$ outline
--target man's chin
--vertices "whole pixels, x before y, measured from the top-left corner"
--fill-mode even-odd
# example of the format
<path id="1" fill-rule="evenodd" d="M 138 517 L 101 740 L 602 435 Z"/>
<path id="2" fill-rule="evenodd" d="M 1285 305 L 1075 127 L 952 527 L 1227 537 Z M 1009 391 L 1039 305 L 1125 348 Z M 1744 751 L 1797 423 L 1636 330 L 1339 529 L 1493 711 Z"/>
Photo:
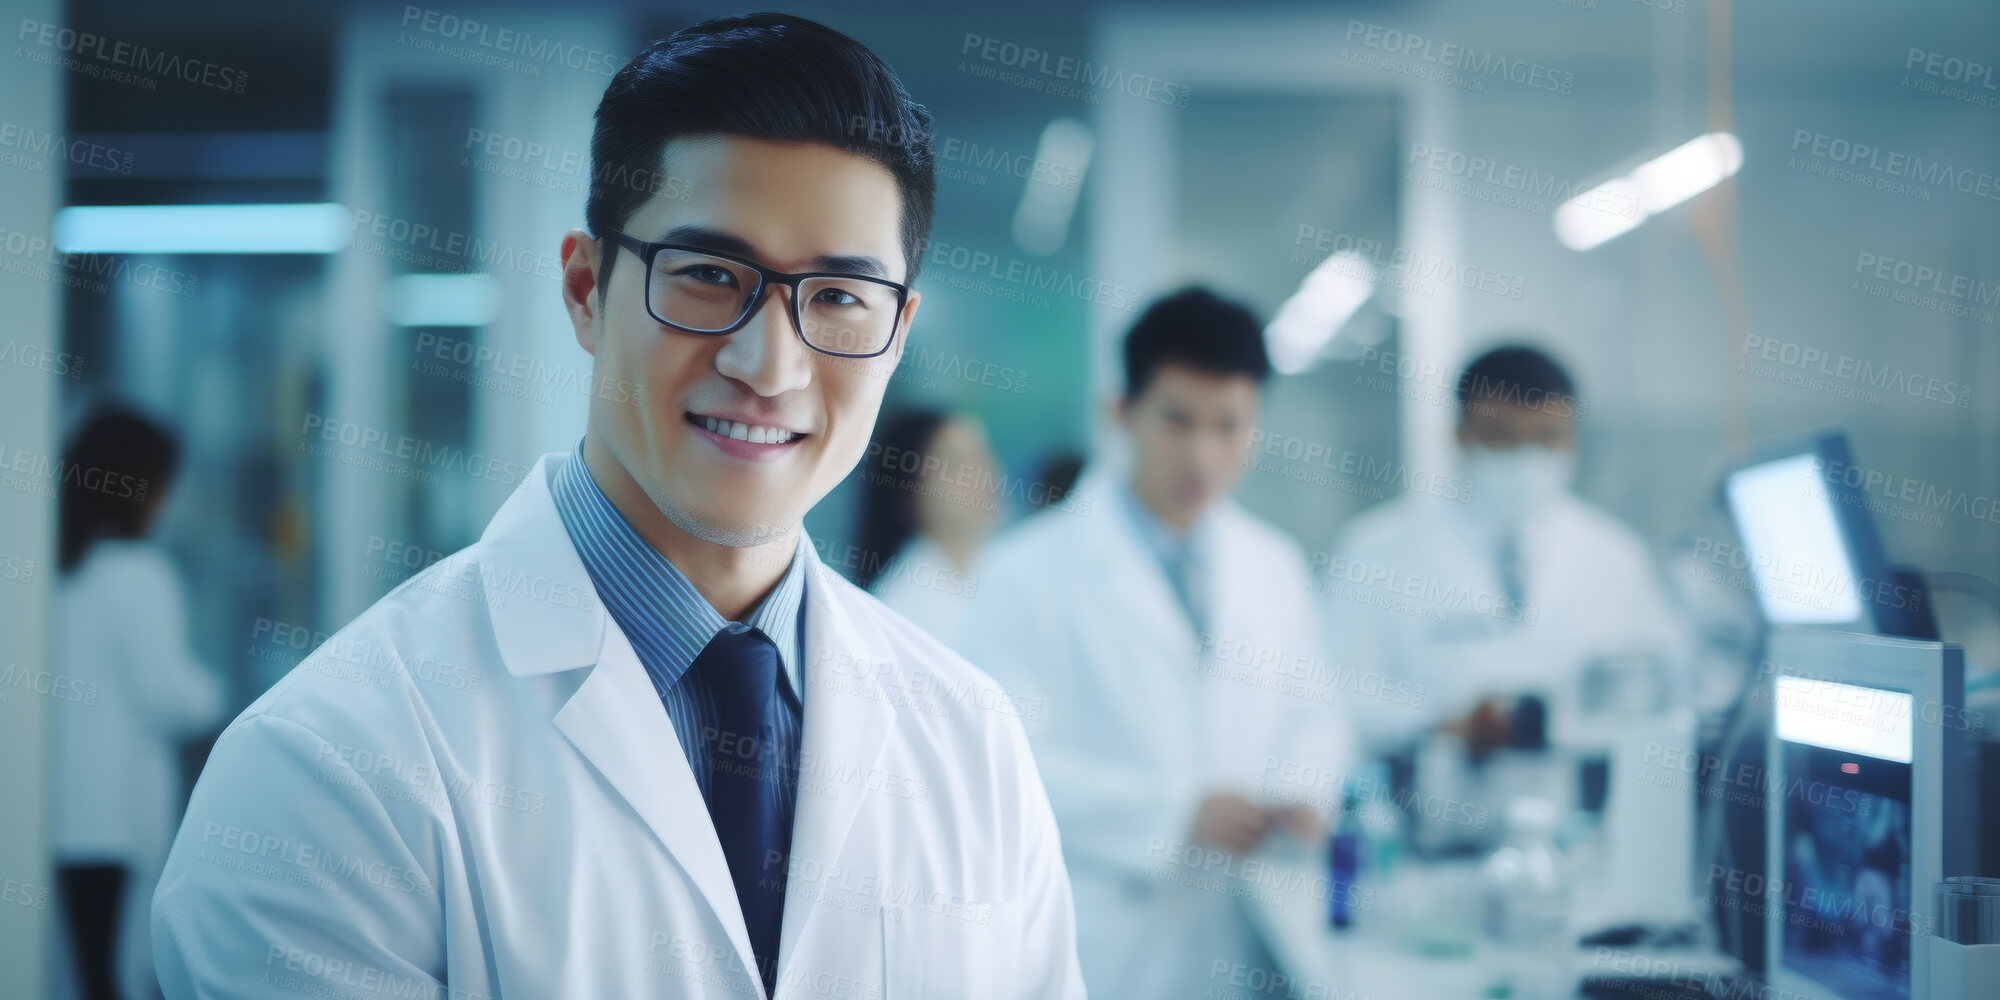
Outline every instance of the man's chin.
<path id="1" fill-rule="evenodd" d="M 681 525 L 684 531 L 709 543 L 739 548 L 746 548 L 771 545 L 782 541 L 797 524 L 799 519 L 745 522 L 739 512 L 732 512 L 727 516 L 701 520 L 691 524 Z"/>
<path id="2" fill-rule="evenodd" d="M 783 540 L 801 521 L 804 511 L 784 517 L 765 497 L 761 503 L 728 500 L 727 495 L 710 494 L 697 497 L 673 497 L 669 491 L 662 490 L 651 495 L 656 507 L 683 533 L 708 543 L 738 548 L 772 544 Z"/>
<path id="3" fill-rule="evenodd" d="M 1175 497 L 1183 513 L 1189 516 L 1196 516 L 1216 501 L 1221 494 L 1219 490 L 1205 485 L 1197 487 L 1184 487 Z"/>

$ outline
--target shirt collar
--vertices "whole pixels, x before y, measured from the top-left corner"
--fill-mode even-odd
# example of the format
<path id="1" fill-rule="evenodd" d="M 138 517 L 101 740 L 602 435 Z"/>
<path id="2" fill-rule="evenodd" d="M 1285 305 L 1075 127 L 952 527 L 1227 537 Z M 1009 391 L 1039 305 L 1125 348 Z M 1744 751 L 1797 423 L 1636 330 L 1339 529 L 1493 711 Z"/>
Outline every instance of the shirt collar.
<path id="1" fill-rule="evenodd" d="M 675 684 L 710 640 L 728 623 L 669 560 L 644 540 L 609 500 L 587 470 L 579 444 L 553 478 L 550 491 L 562 521 L 605 606 L 633 646 L 638 657 L 662 695 Z M 808 542 L 801 527 L 791 562 L 776 587 L 745 621 L 773 639 L 795 698 L 803 701 L 803 612 Z"/>
<path id="2" fill-rule="evenodd" d="M 1211 518 L 1208 510 L 1198 514 L 1187 532 L 1178 532 L 1165 523 L 1139 496 L 1129 480 L 1120 480 L 1115 490 L 1146 545 L 1163 564 L 1172 564 L 1191 558 L 1198 558 Z"/>

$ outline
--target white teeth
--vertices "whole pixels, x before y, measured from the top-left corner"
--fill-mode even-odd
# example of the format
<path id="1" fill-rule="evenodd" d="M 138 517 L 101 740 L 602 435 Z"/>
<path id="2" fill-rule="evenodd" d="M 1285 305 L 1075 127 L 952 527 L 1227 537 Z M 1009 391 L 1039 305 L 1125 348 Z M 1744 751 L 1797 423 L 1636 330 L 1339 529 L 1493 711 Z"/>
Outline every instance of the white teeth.
<path id="1" fill-rule="evenodd" d="M 703 426 L 712 433 L 757 444 L 783 444 L 797 437 L 795 433 L 778 428 L 755 425 L 703 416 L 702 420 Z"/>

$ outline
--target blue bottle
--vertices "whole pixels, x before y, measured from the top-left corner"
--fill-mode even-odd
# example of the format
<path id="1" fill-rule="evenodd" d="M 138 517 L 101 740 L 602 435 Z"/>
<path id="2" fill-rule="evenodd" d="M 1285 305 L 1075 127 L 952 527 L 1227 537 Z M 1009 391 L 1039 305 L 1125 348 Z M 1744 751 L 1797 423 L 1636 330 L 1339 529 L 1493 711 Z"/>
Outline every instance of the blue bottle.
<path id="1" fill-rule="evenodd" d="M 1352 925 L 1353 917 L 1350 903 L 1362 853 L 1363 837 L 1353 798 L 1350 794 L 1343 801 L 1340 820 L 1329 842 L 1329 920 L 1334 929 L 1344 929 Z"/>

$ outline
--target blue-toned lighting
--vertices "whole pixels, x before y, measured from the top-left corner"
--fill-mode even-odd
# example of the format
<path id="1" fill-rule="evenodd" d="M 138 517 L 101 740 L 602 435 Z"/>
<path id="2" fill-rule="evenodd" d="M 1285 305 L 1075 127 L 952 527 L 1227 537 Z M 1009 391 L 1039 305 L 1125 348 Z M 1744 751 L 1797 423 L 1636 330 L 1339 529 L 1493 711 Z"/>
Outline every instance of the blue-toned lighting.
<path id="1" fill-rule="evenodd" d="M 1573 250 L 1586 251 L 1635 228 L 1648 219 L 1719 184 L 1742 168 L 1744 148 L 1732 133 L 1718 132 L 1702 135 L 1636 168 L 1629 174 L 1584 191 L 1563 203 L 1555 212 L 1553 222 L 1559 241 Z"/>
<path id="2" fill-rule="evenodd" d="M 1039 256 L 1053 255 L 1064 246 L 1078 201 L 1081 184 L 1094 153 L 1095 139 L 1087 126 L 1074 118 L 1057 118 L 1044 127 L 1012 224 L 1012 236 L 1024 251 Z"/>
<path id="3" fill-rule="evenodd" d="M 1267 348 L 1273 367 L 1282 374 L 1296 374 L 1308 370 L 1325 347 L 1375 293 L 1377 280 L 1375 269 L 1367 260 L 1350 250 L 1338 251 L 1320 262 L 1282 306 L 1264 330 Z"/>
<path id="4" fill-rule="evenodd" d="M 336 203 L 282 204 L 111 206 L 71 206 L 57 212 L 53 238 L 58 249 L 66 253 L 195 254 L 332 254 L 347 246 L 351 237 L 351 212 Z"/>
<path id="5" fill-rule="evenodd" d="M 384 298 L 386 317 L 393 325 L 404 327 L 474 327 L 488 325 L 499 316 L 502 304 L 501 289 L 484 273 L 454 274 L 405 273 L 391 277 Z"/>

